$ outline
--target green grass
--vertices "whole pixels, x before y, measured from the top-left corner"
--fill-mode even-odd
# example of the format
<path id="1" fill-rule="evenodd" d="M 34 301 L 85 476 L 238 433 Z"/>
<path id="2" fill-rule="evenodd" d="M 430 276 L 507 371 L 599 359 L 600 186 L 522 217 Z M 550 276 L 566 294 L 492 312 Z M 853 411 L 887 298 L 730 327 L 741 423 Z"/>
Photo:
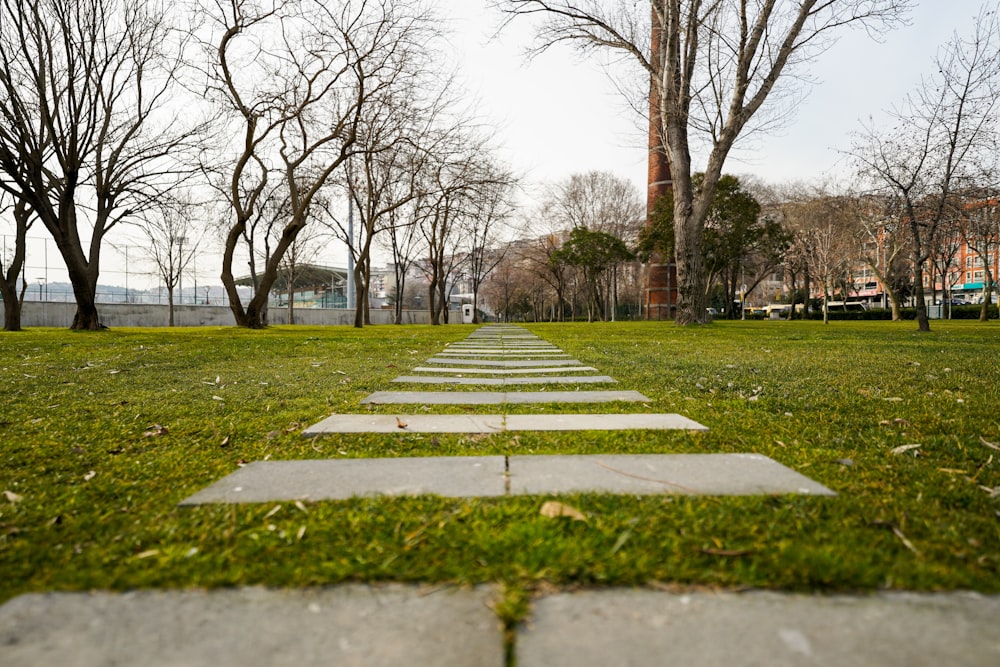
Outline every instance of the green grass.
<path id="1" fill-rule="evenodd" d="M 424 327 L 224 329 L 125 329 L 94 333 L 40 330 L 0 335 L 0 492 L 0 593 L 0 601 L 27 591 L 245 585 L 300 586 L 352 581 L 497 582 L 508 592 L 497 613 L 515 618 L 524 613 L 525 594 L 542 587 L 669 584 L 835 591 L 882 589 L 1000 591 L 1000 491 L 1000 453 L 984 444 L 1000 442 L 1000 325 L 935 321 L 932 334 L 918 335 L 912 323 L 719 322 L 707 327 L 684 329 L 665 323 L 532 325 L 528 328 L 596 369 L 649 396 L 653 404 L 511 406 L 516 412 L 678 412 L 710 427 L 709 433 L 525 433 L 488 436 L 399 434 L 301 438 L 301 429 L 335 412 L 363 412 L 359 400 L 372 391 L 395 388 L 389 382 L 473 330 L 473 326 Z M 266 459 L 603 452 L 608 453 L 759 452 L 838 491 L 838 497 L 640 497 L 585 494 L 559 498 L 589 515 L 587 524 L 539 516 L 544 496 L 496 499 L 360 498 L 347 501 L 177 508 L 178 501 L 235 470 L 239 462 Z M 400 412 L 483 412 L 492 408 L 404 406 Z M 890 450 L 919 443 L 918 455 Z"/>

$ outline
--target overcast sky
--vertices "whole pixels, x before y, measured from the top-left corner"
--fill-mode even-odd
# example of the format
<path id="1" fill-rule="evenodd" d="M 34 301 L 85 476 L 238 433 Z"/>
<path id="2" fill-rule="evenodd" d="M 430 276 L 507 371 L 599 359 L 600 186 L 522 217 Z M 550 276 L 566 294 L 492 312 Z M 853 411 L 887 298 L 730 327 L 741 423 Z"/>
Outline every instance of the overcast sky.
<path id="1" fill-rule="evenodd" d="M 597 63 L 584 60 L 567 48 L 554 49 L 529 62 L 522 55 L 532 35 L 528 23 L 517 24 L 492 40 L 500 17 L 487 7 L 487 0 L 436 0 L 455 31 L 451 40 L 461 56 L 461 73 L 469 90 L 481 100 L 480 109 L 496 126 L 506 159 L 533 182 L 559 181 L 578 171 L 608 170 L 645 188 L 646 152 L 635 118 Z M 873 42 L 864 32 L 849 31 L 816 61 L 809 74 L 819 81 L 783 131 L 756 142 L 753 151 L 745 151 L 727 163 L 726 172 L 738 174 L 752 173 L 772 183 L 801 180 L 813 181 L 832 173 L 842 178 L 850 174 L 840 152 L 850 147 L 851 133 L 860 129 L 860 121 L 887 109 L 920 83 L 921 76 L 931 71 L 932 57 L 956 30 L 968 35 L 981 0 L 917 0 L 910 16 L 911 24 L 887 35 L 882 43 Z"/>
<path id="2" fill-rule="evenodd" d="M 533 36 L 529 23 L 519 22 L 493 40 L 500 17 L 487 7 L 487 0 L 427 0 L 438 5 L 451 34 L 465 88 L 479 99 L 479 112 L 495 129 L 506 160 L 525 177 L 531 194 L 539 186 L 592 170 L 609 171 L 645 190 L 646 166 L 645 138 L 638 129 L 641 124 L 596 62 L 583 60 L 569 49 L 555 49 L 528 63 L 522 54 Z M 850 148 L 850 134 L 860 128 L 859 120 L 883 112 L 919 84 L 921 76 L 931 71 L 933 54 L 956 30 L 968 35 L 981 0 L 916 0 L 910 26 L 893 31 L 881 44 L 873 42 L 863 33 L 849 32 L 816 62 L 810 73 L 819 82 L 782 133 L 757 142 L 755 149 L 727 162 L 727 173 L 752 174 L 772 183 L 819 180 L 832 171 L 844 178 L 849 172 L 839 151 Z M 54 247 L 42 249 L 43 231 L 34 229 L 29 250 L 29 280 L 44 274 L 49 282 L 66 279 Z M 124 256 L 120 248 L 103 253 L 102 283 L 134 285 L 156 279 L 146 276 L 123 277 Z M 217 259 L 200 259 L 197 274 L 203 283 L 217 284 Z M 332 247 L 318 262 L 344 264 L 344 251 Z M 185 284 L 193 279 L 186 273 Z"/>

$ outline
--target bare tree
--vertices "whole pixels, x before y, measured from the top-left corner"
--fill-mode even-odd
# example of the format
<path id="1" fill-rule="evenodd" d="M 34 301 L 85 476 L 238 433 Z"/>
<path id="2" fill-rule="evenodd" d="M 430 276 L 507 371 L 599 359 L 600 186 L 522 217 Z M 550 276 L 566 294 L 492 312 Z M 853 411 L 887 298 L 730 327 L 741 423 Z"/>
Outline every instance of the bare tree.
<path id="1" fill-rule="evenodd" d="M 500 240 L 500 235 L 516 209 L 512 197 L 516 183 L 513 174 L 498 164 L 484 161 L 481 165 L 481 173 L 475 177 L 475 182 L 470 191 L 473 206 L 460 222 L 467 269 L 472 284 L 473 304 L 473 323 L 479 324 L 479 291 L 486 278 L 498 265 L 507 253 L 508 245 Z"/>
<path id="2" fill-rule="evenodd" d="M 255 329 L 267 325 L 263 314 L 283 256 L 309 221 L 309 207 L 354 151 L 361 120 L 376 101 L 386 98 L 407 70 L 410 55 L 419 48 L 430 25 L 427 16 L 415 2 L 351 1 L 331 5 L 315 0 L 279 2 L 264 6 L 251 0 L 207 0 L 202 10 L 214 33 L 204 46 L 213 55 L 209 73 L 209 90 L 228 111 L 229 130 L 239 137 L 218 173 L 216 182 L 232 210 L 225 242 L 221 277 L 237 324 Z M 236 289 L 232 268 L 236 249 L 272 180 L 278 180 L 288 202 L 288 214 L 278 239 L 266 259 L 253 295 L 245 308 Z"/>
<path id="3" fill-rule="evenodd" d="M 175 326 L 174 299 L 174 292 L 184 271 L 196 255 L 204 232 L 197 227 L 193 217 L 196 205 L 190 200 L 180 197 L 164 198 L 158 208 L 145 213 L 141 227 L 148 243 L 144 247 L 144 253 L 153 264 L 158 278 L 163 281 L 167 291 L 168 305 L 168 326 Z"/>
<path id="4" fill-rule="evenodd" d="M 892 129 L 882 130 L 870 124 L 858 137 L 852 150 L 860 174 L 876 188 L 900 200 L 900 222 L 909 229 L 919 331 L 929 331 L 924 277 L 928 261 L 935 251 L 938 232 L 951 214 L 949 208 L 957 192 L 972 186 L 981 165 L 995 162 L 997 152 L 997 113 L 1000 95 L 1000 23 L 995 12 L 984 8 L 978 15 L 971 38 L 956 35 L 938 52 L 933 73 L 901 106 L 890 113 Z"/>
<path id="5" fill-rule="evenodd" d="M 429 196 L 423 201 L 428 213 L 421 217 L 421 230 L 428 256 L 423 266 L 428 280 L 428 302 L 431 324 L 437 325 L 448 322 L 451 277 L 458 266 L 466 258 L 458 250 L 463 221 L 474 215 L 477 208 L 476 192 L 484 183 L 480 157 L 487 149 L 486 138 L 477 136 L 466 128 L 460 130 L 449 134 L 449 141 L 441 143 L 435 151 L 428 169 Z"/>
<path id="6" fill-rule="evenodd" d="M 422 193 L 406 206 L 389 212 L 387 222 L 387 232 L 380 239 L 383 245 L 391 254 L 394 273 L 394 292 L 393 303 L 395 324 L 402 324 L 402 313 L 410 285 L 408 277 L 419 255 L 425 251 L 422 243 L 423 239 L 417 217 L 419 211 L 425 210 L 420 203 Z"/>
<path id="7" fill-rule="evenodd" d="M 368 301 L 372 245 L 377 236 L 390 231 L 399 220 L 397 212 L 419 198 L 427 185 L 424 172 L 433 164 L 435 148 L 442 142 L 447 143 L 448 134 L 436 126 L 445 108 L 453 101 L 448 94 L 448 81 L 439 94 L 426 95 L 423 90 L 433 89 L 437 84 L 433 77 L 416 63 L 415 55 L 409 64 L 410 70 L 407 81 L 398 83 L 398 94 L 385 97 L 370 109 L 360 123 L 357 151 L 346 163 L 347 188 L 353 210 L 357 212 L 357 223 L 351 231 L 334 218 L 338 236 L 346 241 L 354 260 L 354 279 L 356 291 L 355 328 L 370 324 Z M 397 318 L 401 318 L 401 311 L 397 310 Z"/>
<path id="8" fill-rule="evenodd" d="M 979 193 L 978 201 L 968 202 L 961 207 L 963 239 L 968 249 L 972 251 L 981 265 L 984 274 L 981 309 L 979 319 L 984 322 L 988 320 L 989 307 L 991 303 L 995 277 L 992 270 L 1000 245 L 1000 209 L 996 196 L 991 196 L 991 188 Z"/>
<path id="9" fill-rule="evenodd" d="M 27 242 L 27 233 L 34 219 L 24 199 L 17 199 L 7 206 L 10 197 L 5 197 L 5 192 L 0 189 L 0 216 L 7 211 L 12 216 L 14 228 L 13 247 L 5 248 L 5 253 L 0 256 L 0 293 L 4 306 L 4 331 L 21 331 L 21 316 L 24 296 L 27 285 L 22 273 L 25 265 Z M 17 291 L 18 277 L 22 278 L 21 291 Z"/>
<path id="10" fill-rule="evenodd" d="M 540 15 L 545 20 L 539 31 L 540 51 L 560 42 L 571 42 L 585 52 L 606 51 L 627 58 L 641 67 L 650 84 L 650 105 L 633 102 L 634 108 L 655 110 L 652 122 L 670 164 L 674 202 L 675 251 L 679 298 L 677 323 L 707 322 L 705 278 L 701 244 L 705 221 L 727 157 L 740 135 L 773 126 L 793 104 L 789 94 L 802 66 L 828 45 L 837 31 L 854 24 L 876 33 L 898 22 L 911 0 L 720 0 L 708 3 L 697 0 L 652 0 L 651 12 L 640 2 L 589 0 L 499 0 L 495 3 L 511 16 Z M 693 151 L 703 147 L 708 152 L 701 186 L 693 185 Z M 785 105 L 766 105 L 769 99 Z"/>
<path id="11" fill-rule="evenodd" d="M 152 207 L 158 198 L 185 176 L 182 157 L 191 146 L 194 127 L 179 117 L 166 110 L 179 89 L 175 84 L 183 46 L 168 19 L 168 7 L 137 0 L 3 0 L 0 4 L 0 154 L 0 186 L 25 203 L 53 237 L 67 269 L 77 306 L 72 329 L 100 329 L 95 299 L 103 239 L 114 226 Z"/>
<path id="12" fill-rule="evenodd" d="M 881 286 L 884 294 L 888 299 L 894 321 L 900 320 L 902 301 L 900 293 L 901 282 L 909 282 L 910 269 L 907 262 L 903 261 L 908 252 L 908 235 L 899 222 L 899 216 L 893 213 L 893 200 L 887 200 L 883 197 L 857 196 L 858 219 L 859 225 L 855 231 L 855 242 L 858 256 L 873 274 Z"/>

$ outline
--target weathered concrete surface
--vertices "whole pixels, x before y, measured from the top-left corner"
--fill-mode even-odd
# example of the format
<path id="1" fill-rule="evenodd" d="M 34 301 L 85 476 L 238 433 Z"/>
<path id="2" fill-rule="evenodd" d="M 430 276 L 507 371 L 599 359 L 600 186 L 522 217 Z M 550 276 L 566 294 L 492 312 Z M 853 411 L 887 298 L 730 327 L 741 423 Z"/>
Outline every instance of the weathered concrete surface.
<path id="1" fill-rule="evenodd" d="M 322 589 L 280 590 L 249 588 L 210 591 L 156 591 L 123 593 L 63 593 L 23 595 L 0 606 L 0 663 L 5 667 L 106 667 L 112 665 L 155 667 L 242 667 L 264 665 L 275 667 L 327 667 L 331 665 L 363 667 L 502 667 L 504 663 L 503 636 L 498 621 L 488 607 L 496 592 L 487 587 L 468 590 L 397 585 L 372 586 L 353 584 Z"/>
<path id="2" fill-rule="evenodd" d="M 559 350 L 517 351 L 507 349 L 497 350 L 491 350 L 479 348 L 469 348 L 471 349 L 453 350 L 445 350 L 436 354 L 440 357 L 449 357 L 453 356 L 460 357 L 486 356 L 487 357 L 498 356 L 521 357 L 565 357 L 569 355 Z"/>
<path id="3" fill-rule="evenodd" d="M 570 359 L 548 360 L 505 360 L 483 359 L 437 358 L 430 358 L 425 362 L 431 364 L 440 364 L 456 366 L 463 365 L 485 367 L 518 368 L 569 366 L 581 366 L 581 361 Z"/>
<path id="4" fill-rule="evenodd" d="M 375 392 L 361 401 L 362 404 L 493 405 L 510 404 L 563 403 L 596 403 L 620 401 L 639 402 L 646 402 L 650 400 L 637 391 L 563 391 L 541 392 L 470 392 L 466 391 L 446 392 L 399 392 L 385 391 Z"/>
<path id="5" fill-rule="evenodd" d="M 583 384 L 606 383 L 618 383 L 615 379 L 609 376 L 547 376 L 525 377 L 491 378 L 471 378 L 447 376 L 436 376 L 412 375 L 410 376 L 400 376 L 393 379 L 393 383 L 409 383 L 502 386 L 511 385 L 546 384 Z"/>
<path id="6" fill-rule="evenodd" d="M 684 494 L 724 495 L 779 494 L 835 495 L 829 489 L 765 457 L 740 469 L 747 455 L 729 454 L 721 455 L 642 455 L 434 457 L 428 458 L 315 460 L 254 462 L 182 501 L 179 505 L 345 499 L 353 496 L 434 494 L 449 497 L 485 497 L 573 493 L 611 493 L 633 495 Z"/>
<path id="7" fill-rule="evenodd" d="M 598 430 L 679 430 L 708 431 L 706 427 L 692 420 L 677 414 L 666 414 L 645 413 L 641 414 L 559 414 L 537 415 L 507 415 L 505 421 L 506 430 L 561 431 Z"/>
<path id="8" fill-rule="evenodd" d="M 512 494 L 553 494 L 587 492 L 630 494 L 741 495 L 784 494 L 835 495 L 831 490 L 765 456 L 754 454 L 678 454 L 674 455 L 623 455 L 509 456 L 510 490 Z"/>
<path id="9" fill-rule="evenodd" d="M 574 372 L 596 372 L 597 368 L 587 366 L 546 367 L 515 369 L 445 367 L 428 367 L 418 366 L 413 369 L 414 372 L 471 374 L 512 375 L 557 373 Z"/>
<path id="10" fill-rule="evenodd" d="M 504 415 L 404 415 L 336 414 L 302 431 L 304 437 L 335 433 L 495 433 L 504 431 Z"/>
<path id="11" fill-rule="evenodd" d="M 711 667 L 908 667 L 918 666 L 979 667 L 1000 664 L 1000 635 L 995 624 L 1000 616 L 1000 597 L 961 593 L 937 594 L 889 593 L 866 596 L 812 596 L 764 592 L 672 594 L 640 590 L 606 590 L 554 595 L 536 601 L 529 620 L 516 636 L 517 667 L 606 667 L 613 664 L 634 667 L 661 667 L 668 665 Z"/>
<path id="12" fill-rule="evenodd" d="M 368 459 L 336 459 L 253 462 L 180 502 L 180 506 L 213 503 L 254 503 L 284 500 L 334 500 L 366 495 L 382 495 L 399 496 L 433 494 L 448 497 L 505 496 L 505 456 L 473 456 L 469 457 L 427 457 Z"/>
<path id="13" fill-rule="evenodd" d="M 608 430 L 632 429 L 641 430 L 709 430 L 700 424 L 677 414 L 562 414 L 540 415 L 411 415 L 336 414 L 302 431 L 304 438 L 335 433 L 496 433 L 506 431 L 547 431 Z"/>

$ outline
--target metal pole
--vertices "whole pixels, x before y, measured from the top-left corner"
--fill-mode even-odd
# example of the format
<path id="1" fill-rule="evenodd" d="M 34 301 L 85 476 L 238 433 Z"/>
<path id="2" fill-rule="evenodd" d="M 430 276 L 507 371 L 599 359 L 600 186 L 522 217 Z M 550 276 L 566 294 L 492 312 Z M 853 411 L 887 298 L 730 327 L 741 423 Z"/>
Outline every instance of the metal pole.
<path id="1" fill-rule="evenodd" d="M 348 309 L 356 309 L 354 268 L 353 245 L 353 206 L 349 197 L 348 208 L 348 247 L 347 270 L 347 305 Z"/>
<path id="2" fill-rule="evenodd" d="M 179 251 L 178 264 L 178 304 L 183 305 L 183 244 L 186 238 L 182 236 L 177 239 Z"/>

